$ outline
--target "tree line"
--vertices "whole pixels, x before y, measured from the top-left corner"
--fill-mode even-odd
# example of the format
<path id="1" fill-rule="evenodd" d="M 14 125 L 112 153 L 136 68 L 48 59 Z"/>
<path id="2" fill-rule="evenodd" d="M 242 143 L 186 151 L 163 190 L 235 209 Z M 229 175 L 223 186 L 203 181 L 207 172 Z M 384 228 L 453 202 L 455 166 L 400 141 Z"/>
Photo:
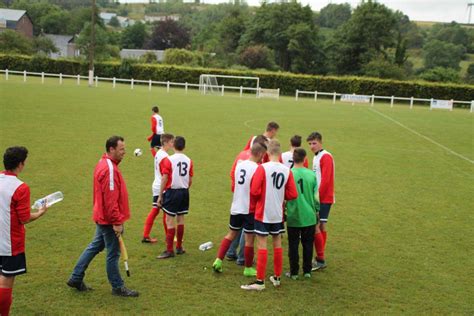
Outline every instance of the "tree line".
<path id="1" fill-rule="evenodd" d="M 258 8 L 239 3 L 212 5 L 187 4 L 174 0 L 163 3 L 152 3 L 139 7 L 148 15 L 179 15 L 179 21 L 169 19 L 155 23 L 138 22 L 122 29 L 117 19 L 112 19 L 107 26 L 100 19 L 96 28 L 96 60 L 118 59 L 120 48 L 167 50 L 164 63 L 220 68 L 243 69 L 260 69 L 308 74 L 365 76 L 403 80 L 410 79 L 467 83 L 474 83 L 474 64 L 470 64 L 465 77 L 461 76 L 460 63 L 474 53 L 474 28 L 466 28 L 454 22 L 447 24 L 437 23 L 430 27 L 420 27 L 400 11 L 395 11 L 380 3 L 368 0 L 353 8 L 348 4 L 329 4 L 318 12 L 313 12 L 310 7 L 296 2 L 282 3 L 263 3 Z M 26 10 L 33 21 L 36 36 L 43 33 L 62 34 L 78 34 L 76 43 L 86 58 L 88 54 L 91 10 L 90 1 L 80 0 L 33 0 L 3 0 L 9 8 Z M 122 16 L 137 17 L 136 6 L 102 0 L 97 2 L 101 11 L 114 12 Z M 12 51 L 17 47 L 9 42 L 13 40 L 0 33 L 0 51 Z M 25 53 L 45 52 L 49 49 L 47 43 L 30 45 L 28 52 L 18 48 L 16 52 Z M 142 62 L 157 62 L 154 54 L 143 56 Z M 417 60 L 420 64 L 414 67 L 413 60 Z"/>

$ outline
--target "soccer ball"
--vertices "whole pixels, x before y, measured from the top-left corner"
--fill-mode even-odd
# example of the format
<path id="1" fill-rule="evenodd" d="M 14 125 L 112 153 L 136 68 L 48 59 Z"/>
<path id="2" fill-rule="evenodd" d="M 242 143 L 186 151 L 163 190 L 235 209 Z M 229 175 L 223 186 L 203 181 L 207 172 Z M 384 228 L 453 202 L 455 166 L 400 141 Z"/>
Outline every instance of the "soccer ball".
<path id="1" fill-rule="evenodd" d="M 139 148 L 138 148 L 134 150 L 134 154 L 137 158 L 138 157 L 142 155 L 142 150 Z"/>

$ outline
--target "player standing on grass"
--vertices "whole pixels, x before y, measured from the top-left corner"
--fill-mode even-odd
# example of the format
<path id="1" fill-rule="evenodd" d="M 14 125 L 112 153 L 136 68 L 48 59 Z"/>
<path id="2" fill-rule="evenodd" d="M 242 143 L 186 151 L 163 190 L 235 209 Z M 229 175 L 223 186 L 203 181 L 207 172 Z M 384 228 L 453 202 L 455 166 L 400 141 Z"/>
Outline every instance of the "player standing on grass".
<path id="1" fill-rule="evenodd" d="M 261 290 L 265 289 L 264 281 L 266 272 L 267 260 L 267 239 L 268 235 L 272 235 L 273 243 L 273 248 L 274 274 L 269 278 L 275 287 L 280 286 L 280 279 L 282 271 L 283 255 L 283 251 L 281 245 L 281 234 L 285 231 L 283 221 L 283 204 L 285 200 L 294 200 L 298 195 L 292 173 L 289 168 L 279 162 L 281 151 L 280 143 L 275 140 L 270 140 L 268 147 L 268 153 L 270 157 L 270 161 L 259 166 L 258 167 L 251 181 L 251 198 L 256 199 L 255 214 L 255 232 L 257 235 L 257 245 L 258 249 L 257 262 L 257 276 L 256 281 L 250 284 L 240 286 L 245 290 Z"/>
<path id="2" fill-rule="evenodd" d="M 15 276 L 26 273 L 25 236 L 25 229 L 24 225 L 33 221 L 40 217 L 47 211 L 43 205 L 36 213 L 30 213 L 30 190 L 27 184 L 18 179 L 17 175 L 23 171 L 28 154 L 28 150 L 24 147 L 11 147 L 6 149 L 3 157 L 4 171 L 0 173 L 0 315 L 4 316 L 8 316 L 13 299 L 12 292 L 14 284 Z"/>
<path id="3" fill-rule="evenodd" d="M 319 196 L 317 182 L 313 172 L 305 167 L 304 163 L 306 156 L 306 151 L 301 148 L 296 148 L 293 153 L 294 167 L 290 170 L 292 171 L 298 192 L 298 198 L 287 202 L 286 207 L 286 216 L 288 235 L 288 246 L 289 250 L 288 254 L 290 263 L 290 272 L 286 273 L 286 276 L 294 280 L 298 279 L 299 267 L 299 246 L 300 240 L 303 247 L 303 272 L 305 278 L 311 278 L 314 235 L 317 222 L 317 213 L 319 210 Z"/>
<path id="4" fill-rule="evenodd" d="M 323 149 L 322 135 L 317 132 L 313 132 L 306 138 L 311 150 L 315 155 L 313 159 L 313 169 L 318 183 L 319 191 L 320 207 L 319 216 L 320 222 L 317 224 L 314 244 L 317 256 L 313 262 L 313 271 L 326 268 L 325 255 L 325 247 L 327 239 L 327 233 L 326 226 L 328 219 L 330 210 L 332 205 L 335 201 L 334 181 L 335 173 L 335 165 L 332 155 L 327 151 Z"/>
<path id="5" fill-rule="evenodd" d="M 281 158 L 281 162 L 286 166 L 290 168 L 290 169 L 293 168 L 294 163 L 293 158 L 293 153 L 295 149 L 301 147 L 301 136 L 297 135 L 294 135 L 290 140 L 290 150 L 283 153 L 282 152 Z M 305 154 L 305 158 L 303 164 L 307 169 L 309 164 Z"/>
<path id="6" fill-rule="evenodd" d="M 272 139 L 276 138 L 277 132 L 278 134 L 279 126 L 277 122 L 272 121 L 267 124 L 266 130 L 263 134 L 263 136 L 265 136 L 267 140 L 268 141 Z M 244 150 L 246 150 L 250 149 L 255 140 L 257 136 L 252 136 L 249 140 L 244 148 Z"/>
<path id="7" fill-rule="evenodd" d="M 238 232 L 243 229 L 246 241 L 244 251 L 245 263 L 244 276 L 256 276 L 256 270 L 252 268 L 254 253 L 254 209 L 251 209 L 250 192 L 250 186 L 251 180 L 262 158 L 266 151 L 265 147 L 258 143 L 254 143 L 251 149 L 251 155 L 250 159 L 238 163 L 235 172 L 235 180 L 232 185 L 233 199 L 230 211 L 229 231 L 222 241 L 218 251 L 217 257 L 212 265 L 215 272 L 222 272 L 222 261 L 233 240 L 238 236 Z"/>
<path id="8" fill-rule="evenodd" d="M 150 238 L 150 233 L 153 226 L 154 221 L 156 217 L 159 213 L 160 209 L 157 205 L 157 201 L 159 196 L 161 192 L 161 182 L 164 165 L 165 158 L 169 156 L 167 152 L 173 147 L 174 136 L 171 134 L 161 134 L 161 141 L 162 147 L 159 149 L 154 158 L 154 172 L 155 176 L 154 181 L 152 185 L 153 199 L 153 203 L 152 208 L 150 212 L 147 217 L 144 227 L 142 243 L 153 243 L 157 242 L 157 238 Z M 163 225 L 166 237 L 167 226 L 166 225 L 166 216 L 163 212 Z"/>
<path id="9" fill-rule="evenodd" d="M 167 236 L 166 238 L 167 244 L 167 249 L 156 258 L 161 259 L 165 259 L 175 256 L 173 245 L 175 233 L 177 237 L 176 254 L 180 255 L 185 253 L 182 244 L 184 233 L 184 215 L 189 212 L 189 188 L 192 184 L 193 170 L 193 164 L 190 158 L 186 156 L 183 152 L 185 148 L 185 137 L 177 136 L 174 141 L 175 154 L 164 159 L 163 163 L 161 187 L 163 192 L 160 195 L 157 204 L 158 207 L 162 207 L 163 211 L 166 212 Z M 176 220 L 177 222 L 177 230 L 176 228 Z"/>
<path id="10" fill-rule="evenodd" d="M 158 106 L 153 106 L 152 108 L 151 125 L 152 135 L 148 137 L 148 140 L 152 142 L 150 142 L 151 152 L 154 157 L 157 151 L 157 147 L 158 149 L 162 146 L 161 141 L 161 135 L 164 134 L 164 125 L 162 117 L 159 114 L 159 110 Z"/>
<path id="11" fill-rule="evenodd" d="M 89 265 L 96 255 L 106 248 L 107 249 L 106 264 L 106 269 L 109 282 L 112 287 L 112 294 L 117 296 L 130 297 L 135 297 L 139 296 L 139 292 L 125 288 L 123 279 L 121 277 L 118 264 L 121 252 L 120 253 L 119 237 L 123 232 L 124 228 L 123 224 L 130 218 L 130 214 L 127 188 L 121 172 L 118 168 L 118 164 L 122 161 L 125 154 L 125 146 L 124 139 L 119 136 L 112 136 L 106 142 L 106 152 L 98 162 L 94 171 L 93 200 L 93 219 L 96 224 L 96 230 L 95 235 L 92 241 L 86 248 L 81 255 L 67 283 L 67 285 L 80 291 L 86 291 L 91 290 L 84 282 L 85 272 Z"/>

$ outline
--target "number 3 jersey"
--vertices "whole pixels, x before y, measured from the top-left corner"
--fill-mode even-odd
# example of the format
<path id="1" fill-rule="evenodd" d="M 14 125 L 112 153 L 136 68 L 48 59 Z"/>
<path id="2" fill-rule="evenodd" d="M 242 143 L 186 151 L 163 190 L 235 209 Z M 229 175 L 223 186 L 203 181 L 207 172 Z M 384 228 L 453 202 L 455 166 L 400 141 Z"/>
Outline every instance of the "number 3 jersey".
<path id="1" fill-rule="evenodd" d="M 234 181 L 232 187 L 233 195 L 233 199 L 230 211 L 232 215 L 253 213 L 254 209 L 250 210 L 250 186 L 251 180 L 258 166 L 258 164 L 250 160 L 245 160 L 240 162 L 236 165 L 235 170 L 233 176 Z"/>
<path id="2" fill-rule="evenodd" d="M 176 153 L 164 159 L 163 163 L 162 175 L 168 175 L 167 183 L 163 191 L 170 189 L 188 189 L 190 186 L 191 177 L 193 176 L 193 163 L 189 157 L 182 153 Z"/>
<path id="3" fill-rule="evenodd" d="M 264 223 L 279 223 L 283 222 L 283 206 L 284 200 L 291 200 L 296 199 L 298 195 L 293 176 L 289 168 L 283 165 L 282 163 L 270 161 L 259 166 L 258 167 L 251 181 L 251 196 L 256 199 L 255 214 L 255 219 Z"/>

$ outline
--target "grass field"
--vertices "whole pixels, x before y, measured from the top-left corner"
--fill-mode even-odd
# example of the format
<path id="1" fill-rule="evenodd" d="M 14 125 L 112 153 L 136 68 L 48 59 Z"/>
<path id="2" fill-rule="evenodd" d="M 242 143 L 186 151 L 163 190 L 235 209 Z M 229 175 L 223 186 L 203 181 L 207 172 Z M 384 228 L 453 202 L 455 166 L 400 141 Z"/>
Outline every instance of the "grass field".
<path id="1" fill-rule="evenodd" d="M 431 111 L 426 107 L 415 107 L 412 111 L 405 105 L 376 104 L 374 108 L 322 101 L 282 99 L 278 101 L 248 98 L 205 96 L 173 89 L 170 93 L 157 88 L 150 92 L 144 87 L 119 86 L 115 89 L 105 83 L 94 89 L 67 81 L 61 86 L 50 78 L 43 86 L 38 78 L 23 83 L 21 77 L 11 77 L 7 82 L 0 76 L 0 152 L 13 145 L 25 145 L 31 152 L 21 178 L 30 185 L 33 200 L 57 190 L 64 191 L 64 201 L 50 209 L 45 217 L 27 226 L 28 274 L 16 278 L 12 315 L 45 314 L 276 314 L 365 314 L 474 314 L 474 279 L 473 268 L 474 214 L 474 116 L 467 110 Z M 200 252 L 197 245 L 210 240 L 219 244 L 227 229 L 231 194 L 228 174 L 233 160 L 251 135 L 262 132 L 268 120 L 275 120 L 282 126 L 278 137 L 285 145 L 295 132 L 306 137 L 311 131 L 318 130 L 324 135 L 325 147 L 334 155 L 336 166 L 336 202 L 330 216 L 327 251 L 328 268 L 305 281 L 282 280 L 282 287 L 274 290 L 269 283 L 263 293 L 246 293 L 238 287 L 248 281 L 234 263 L 225 262 L 223 275 L 215 275 L 210 267 L 218 249 Z M 139 299 L 124 299 L 111 296 L 105 273 L 104 255 L 100 254 L 87 270 L 86 282 L 96 290 L 83 294 L 72 290 L 64 285 L 78 257 L 93 236 L 94 224 L 91 220 L 91 190 L 93 169 L 103 151 L 106 138 L 115 133 L 124 136 L 129 153 L 120 166 L 128 186 L 132 213 L 125 234 L 132 276 L 125 281 L 128 286 L 141 292 Z M 154 258 L 164 249 L 163 243 L 145 245 L 140 242 L 143 222 L 150 208 L 153 173 L 152 156 L 148 153 L 149 117 L 153 103 L 159 103 L 166 131 L 187 137 L 187 153 L 195 162 L 195 175 L 191 192 L 191 206 L 184 237 L 187 254 L 170 260 L 159 261 Z M 142 157 L 136 158 L 131 154 L 134 148 L 147 149 Z M 155 225 L 153 235 L 163 238 L 162 226 Z M 284 241 L 284 272 L 289 268 Z M 270 254 L 267 275 L 273 270 Z"/>

